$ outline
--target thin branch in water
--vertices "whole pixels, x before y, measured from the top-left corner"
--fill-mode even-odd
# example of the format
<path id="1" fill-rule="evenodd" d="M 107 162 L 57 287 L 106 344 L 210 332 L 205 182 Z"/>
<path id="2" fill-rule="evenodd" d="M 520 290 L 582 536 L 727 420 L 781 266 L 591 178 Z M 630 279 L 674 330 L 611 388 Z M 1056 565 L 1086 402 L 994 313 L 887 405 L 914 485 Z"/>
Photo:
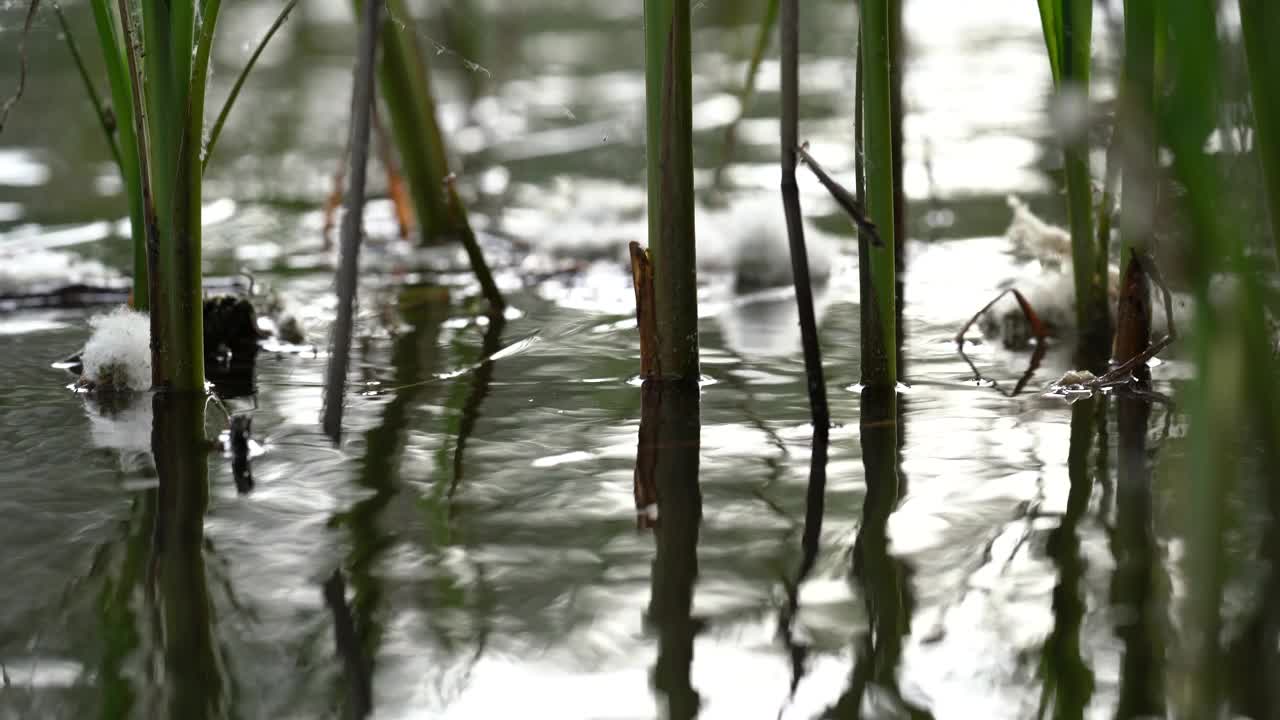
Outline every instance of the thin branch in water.
<path id="1" fill-rule="evenodd" d="M 803 153 L 797 142 L 799 109 L 798 86 L 799 0 L 782 0 L 780 28 L 782 109 L 780 126 L 781 164 L 780 192 L 785 216 L 799 320 L 811 415 L 815 430 L 814 443 L 818 442 L 820 428 L 824 436 L 830 420 L 813 299 L 796 176 L 796 152 Z"/>
<path id="2" fill-rule="evenodd" d="M 374 76 L 381 2 L 366 2 L 363 11 L 352 100 L 350 142 L 351 152 L 351 180 L 346 200 L 341 239 L 341 253 L 336 279 L 338 306 L 332 333 L 331 351 L 326 372 L 322 422 L 324 431 L 336 444 L 341 438 L 343 408 L 351 342 L 364 204 L 364 199 L 371 129 L 371 117 L 374 98 Z"/>
<path id="3" fill-rule="evenodd" d="M 202 161 L 202 172 L 207 166 L 214 147 L 228 116 L 238 97 L 240 91 L 246 79 L 270 40 L 287 19 L 291 12 L 297 4 L 297 0 L 289 0 L 262 38 L 239 74 L 210 131 L 208 140 L 205 145 Z"/>
<path id="4" fill-rule="evenodd" d="M 0 108 L 0 132 L 2 132 L 11 109 L 21 98 L 25 89 L 28 64 L 27 43 L 36 13 L 41 0 L 31 0 L 25 20 L 19 47 L 20 66 L 17 90 Z"/>
<path id="5" fill-rule="evenodd" d="M 1033 334 L 1038 342 L 1042 342 L 1050 335 L 1046 326 L 1023 295 L 1016 288 L 1008 288 L 1000 293 L 969 319 L 955 337 L 955 342 L 962 346 L 965 340 L 965 335 L 972 325 L 986 312 L 1007 294 L 1013 294 L 1030 326 Z"/>
<path id="6" fill-rule="evenodd" d="M 867 218 L 862 205 L 849 191 L 832 178 L 808 152 L 807 145 L 796 148 L 796 152 L 802 161 L 807 165 L 836 202 L 845 212 L 855 225 L 860 233 L 865 233 L 876 247 L 883 247 L 883 242 L 874 223 Z"/>

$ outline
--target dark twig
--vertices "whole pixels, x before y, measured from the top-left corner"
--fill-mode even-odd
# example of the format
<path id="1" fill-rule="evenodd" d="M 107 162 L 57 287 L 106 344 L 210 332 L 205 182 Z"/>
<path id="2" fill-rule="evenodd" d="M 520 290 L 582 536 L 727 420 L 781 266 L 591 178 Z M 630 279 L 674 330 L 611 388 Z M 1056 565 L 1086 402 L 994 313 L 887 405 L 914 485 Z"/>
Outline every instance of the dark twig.
<path id="1" fill-rule="evenodd" d="M 20 66 L 18 84 L 16 91 L 0 108 L 0 132 L 2 132 L 9 113 L 12 108 L 21 98 L 25 89 L 28 66 L 27 43 L 36 13 L 41 0 L 31 0 L 25 20 L 19 47 L 20 61 Z"/>
<path id="2" fill-rule="evenodd" d="M 1131 358 L 1102 376 L 1093 383 L 1098 387 L 1105 387 L 1120 383 L 1125 383 L 1129 381 L 1129 376 L 1135 368 L 1149 360 L 1168 346 L 1174 339 L 1172 335 L 1167 335 L 1163 338 L 1151 344 L 1147 349 Z"/>
<path id="3" fill-rule="evenodd" d="M 1028 300 L 1015 288 L 1008 288 L 1000 293 L 969 319 L 954 338 L 957 344 L 963 345 L 967 331 L 979 318 L 1007 294 L 1012 293 L 1029 324 L 1033 334 L 1038 342 L 1043 342 L 1049 335 L 1047 327 L 1034 311 Z"/>
<path id="4" fill-rule="evenodd" d="M 115 136 L 116 120 L 109 114 L 110 112 L 95 89 L 68 23 L 58 3 L 54 2 L 52 6 L 62 30 L 64 40 L 67 46 L 105 135 L 110 150 L 118 168 L 123 172 L 123 162 Z"/>
<path id="5" fill-rule="evenodd" d="M 883 243 L 875 225 L 867 218 L 862 205 L 849 191 L 828 175 L 818 162 L 808 153 L 805 146 L 796 146 L 793 152 L 798 155 L 811 170 L 837 203 L 846 213 L 855 225 L 860 233 L 865 233 L 874 246 L 882 247 Z"/>
<path id="6" fill-rule="evenodd" d="M 781 11 L 781 79 L 782 101 L 781 134 L 781 193 L 788 235 L 793 278 L 801 331 L 802 343 L 812 420 L 815 430 L 814 442 L 818 443 L 820 430 L 825 431 L 830 422 L 808 264 L 795 170 L 797 152 L 804 153 L 798 146 L 798 25 L 799 9 L 797 0 L 784 0 Z"/>
<path id="7" fill-rule="evenodd" d="M 333 328 L 331 352 L 326 373 L 323 415 L 323 430 L 336 444 L 341 436 L 343 405 L 352 335 L 359 248 L 361 239 L 367 166 L 370 140 L 374 74 L 381 2 L 366 2 L 364 6 L 352 99 L 350 143 L 351 150 L 350 183 L 346 199 L 341 238 L 341 255 L 336 279 L 338 299 L 337 314 Z"/>

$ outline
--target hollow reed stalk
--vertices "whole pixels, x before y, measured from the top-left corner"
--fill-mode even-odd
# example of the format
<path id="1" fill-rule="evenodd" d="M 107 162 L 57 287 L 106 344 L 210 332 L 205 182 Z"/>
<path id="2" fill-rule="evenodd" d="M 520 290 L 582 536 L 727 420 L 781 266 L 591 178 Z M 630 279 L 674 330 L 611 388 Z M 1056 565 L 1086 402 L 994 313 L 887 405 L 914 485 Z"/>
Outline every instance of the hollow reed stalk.
<path id="1" fill-rule="evenodd" d="M 861 126 L 866 173 L 866 208 L 870 219 L 877 227 L 883 241 L 880 247 L 860 240 L 860 261 L 868 270 L 865 277 L 870 280 L 871 292 L 863 296 L 871 301 L 862 303 L 864 333 L 862 339 L 862 384 L 871 387 L 893 387 L 897 384 L 896 273 L 892 131 L 892 92 L 890 22 L 891 4 L 898 0 L 867 0 L 860 3 L 861 18 L 860 31 L 863 101 Z"/>
<path id="2" fill-rule="evenodd" d="M 1275 86 L 1275 78 L 1280 71 L 1280 45 L 1275 41 L 1280 34 L 1280 5 L 1272 0 L 1239 0 L 1240 19 L 1250 82 L 1254 127 L 1255 147 L 1263 169 L 1267 193 L 1268 213 L 1271 219 L 1276 252 L 1280 257 L 1280 232 L 1275 231 L 1280 225 L 1280 89 Z"/>
<path id="3" fill-rule="evenodd" d="M 646 89 L 646 127 L 649 249 L 652 258 L 658 347 L 656 372 L 662 379 L 682 379 L 694 383 L 699 375 L 692 158 L 690 0 L 644 0 L 644 16 Z"/>
<path id="4" fill-rule="evenodd" d="M 781 176 L 780 187 L 790 249 L 790 256 L 799 318 L 811 416 L 815 431 L 814 442 L 825 441 L 826 429 L 830 422 L 812 292 L 796 176 L 799 108 L 798 91 L 799 0 L 782 0 L 780 28 L 781 40 Z"/>

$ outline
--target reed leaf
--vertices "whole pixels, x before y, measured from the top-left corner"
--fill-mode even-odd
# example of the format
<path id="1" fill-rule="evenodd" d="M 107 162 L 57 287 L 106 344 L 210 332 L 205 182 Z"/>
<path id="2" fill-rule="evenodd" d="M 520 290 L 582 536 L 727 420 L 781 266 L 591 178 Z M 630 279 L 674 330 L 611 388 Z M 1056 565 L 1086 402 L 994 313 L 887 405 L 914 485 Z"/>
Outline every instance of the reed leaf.
<path id="1" fill-rule="evenodd" d="M 206 169 L 214 148 L 232 108 L 237 100 L 244 83 L 267 45 L 286 20 L 297 4 L 297 0 L 289 0 L 282 9 L 257 45 L 238 75 L 211 128 L 204 149 L 202 163 L 202 171 Z M 212 4 L 220 0 L 207 0 Z"/>
<path id="2" fill-rule="evenodd" d="M 1263 168 L 1267 191 L 1268 211 L 1272 225 L 1272 237 L 1278 257 L 1280 255 L 1280 200 L 1280 88 L 1275 87 L 1275 79 L 1280 71 L 1280 45 L 1275 41 L 1280 35 L 1280 5 L 1272 0 L 1239 0 L 1240 19 L 1247 60 L 1254 124 L 1256 152 Z"/>

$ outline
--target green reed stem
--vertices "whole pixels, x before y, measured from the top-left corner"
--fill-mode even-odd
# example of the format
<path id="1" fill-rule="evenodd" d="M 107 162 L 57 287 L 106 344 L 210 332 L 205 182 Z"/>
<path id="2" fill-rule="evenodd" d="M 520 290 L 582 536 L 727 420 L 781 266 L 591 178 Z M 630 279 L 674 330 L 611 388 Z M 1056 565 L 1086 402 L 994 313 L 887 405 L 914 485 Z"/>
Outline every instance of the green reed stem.
<path id="1" fill-rule="evenodd" d="M 1184 641 L 1188 677 L 1195 679 L 1185 696 L 1185 716 L 1210 717 L 1219 715 L 1225 678 L 1221 675 L 1221 604 L 1225 575 L 1222 564 L 1226 494 L 1239 469 L 1232 446 L 1244 426 L 1257 436 L 1264 453 L 1265 484 L 1274 505 L 1280 490 L 1274 479 L 1274 463 L 1280 462 L 1280 423 L 1274 361 L 1264 310 L 1264 291 L 1257 273 L 1246 265 L 1246 248 L 1234 214 L 1220 212 L 1231 203 L 1224 193 L 1215 157 L 1205 151 L 1204 140 L 1214 128 L 1222 96 L 1216 15 L 1211 3 L 1163 3 L 1171 46 L 1165 56 L 1174 85 L 1158 117 L 1162 143 L 1173 151 L 1173 172 L 1188 190 L 1182 199 L 1191 232 L 1187 265 L 1196 304 L 1191 338 L 1197 373 L 1188 390 L 1186 406 L 1191 417 L 1189 471 L 1186 483 L 1187 532 L 1188 639 Z M 1241 292 L 1225 301 L 1211 299 L 1210 285 L 1215 272 L 1234 274 Z"/>
<path id="2" fill-rule="evenodd" d="M 1264 171 L 1273 239 L 1280 256 L 1280 200 L 1280 88 L 1275 87 L 1275 79 L 1280 71 L 1280 45 L 1276 41 L 1280 34 L 1280 5 L 1272 0 L 1238 0 L 1251 89 L 1256 149 Z"/>
<path id="3" fill-rule="evenodd" d="M 872 287 L 871 302 L 862 304 L 863 324 L 870 331 L 862 336 L 862 384 L 871 387 L 894 387 L 898 381 L 896 313 L 896 271 L 892 126 L 892 98 L 890 5 L 898 0 L 866 0 L 860 3 L 861 18 L 860 35 L 863 90 L 862 127 L 866 172 L 866 209 L 882 238 L 882 247 L 860 242 Z"/>
<path id="4" fill-rule="evenodd" d="M 1064 169 L 1072 245 L 1080 361 L 1097 370 L 1104 364 L 1109 351 L 1110 323 L 1107 295 L 1107 248 L 1100 245 L 1093 231 L 1092 185 L 1089 171 L 1087 129 L 1076 128 L 1077 136 L 1065 138 Z M 1074 93 L 1088 107 L 1092 17 L 1092 0 L 1039 0 L 1041 19 L 1056 91 Z"/>
<path id="5" fill-rule="evenodd" d="M 692 157 L 690 0 L 645 0 L 644 14 L 646 87 L 646 120 L 649 248 L 653 266 L 658 342 L 657 372 L 661 378 L 696 381 L 698 373 L 697 311 Z"/>

